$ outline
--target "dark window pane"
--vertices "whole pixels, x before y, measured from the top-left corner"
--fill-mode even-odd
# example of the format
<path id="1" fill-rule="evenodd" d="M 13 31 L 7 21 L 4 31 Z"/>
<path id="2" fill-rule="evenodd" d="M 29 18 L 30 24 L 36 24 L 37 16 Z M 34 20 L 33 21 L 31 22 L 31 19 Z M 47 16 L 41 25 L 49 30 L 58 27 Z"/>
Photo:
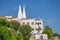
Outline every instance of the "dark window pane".
<path id="1" fill-rule="evenodd" d="M 34 22 L 30 23 L 33 25 L 34 25 Z"/>
<path id="2" fill-rule="evenodd" d="M 27 26 L 28 25 L 31 23 L 27 22 Z"/>
<path id="3" fill-rule="evenodd" d="M 25 22 L 22 23 L 25 24 Z"/>

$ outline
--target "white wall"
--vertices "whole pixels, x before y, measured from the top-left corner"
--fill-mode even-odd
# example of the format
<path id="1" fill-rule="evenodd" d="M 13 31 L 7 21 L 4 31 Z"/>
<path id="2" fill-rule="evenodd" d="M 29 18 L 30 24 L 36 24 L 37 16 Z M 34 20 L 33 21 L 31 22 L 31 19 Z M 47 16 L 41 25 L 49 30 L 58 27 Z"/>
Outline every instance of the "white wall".
<path id="1" fill-rule="evenodd" d="M 19 23 L 23 24 L 23 23 L 27 24 L 28 21 L 30 23 L 28 24 L 32 27 L 30 28 L 34 28 L 34 25 L 32 25 L 32 21 L 33 23 L 35 19 L 23 19 L 19 21 L 21 22 Z M 43 21 L 41 20 L 36 20 L 36 23 L 40 23 L 42 23 L 38 25 L 36 24 L 36 28 L 38 28 L 39 25 L 41 28 L 40 33 L 44 32 L 43 31 Z M 36 34 L 38 32 L 36 29 Z"/>

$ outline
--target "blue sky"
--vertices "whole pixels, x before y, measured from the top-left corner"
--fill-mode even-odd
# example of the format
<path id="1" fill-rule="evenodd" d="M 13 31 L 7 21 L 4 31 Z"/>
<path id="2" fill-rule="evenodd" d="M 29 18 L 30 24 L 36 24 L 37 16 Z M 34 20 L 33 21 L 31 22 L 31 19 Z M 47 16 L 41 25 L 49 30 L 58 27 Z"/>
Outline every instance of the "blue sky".
<path id="1" fill-rule="evenodd" d="M 53 30 L 55 32 L 60 34 L 60 0 L 0 0 L 0 16 L 10 15 L 15 16 L 17 16 L 18 11 L 18 7 L 20 4 L 23 8 L 24 5 L 26 8 L 26 12 L 27 18 L 40 18 L 44 20 L 44 26 L 47 25 L 49 25 Z"/>

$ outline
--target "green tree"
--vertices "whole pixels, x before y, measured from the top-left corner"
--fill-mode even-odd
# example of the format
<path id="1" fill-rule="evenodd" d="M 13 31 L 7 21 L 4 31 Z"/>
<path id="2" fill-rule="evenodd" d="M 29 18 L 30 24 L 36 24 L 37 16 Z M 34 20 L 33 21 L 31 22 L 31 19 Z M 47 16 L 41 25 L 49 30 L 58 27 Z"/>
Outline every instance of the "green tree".
<path id="1" fill-rule="evenodd" d="M 45 26 L 45 28 L 43 32 L 43 34 L 47 34 L 49 39 L 52 39 L 53 35 L 52 29 L 48 26 Z"/>
<path id="2" fill-rule="evenodd" d="M 11 21 L 10 23 L 10 27 L 14 29 L 16 31 L 19 29 L 20 25 L 20 23 L 16 21 Z"/>
<path id="3" fill-rule="evenodd" d="M 29 40 L 31 35 L 31 30 L 32 30 L 30 26 L 28 25 L 22 25 L 20 28 L 20 32 L 21 32 L 24 38 L 24 40 Z"/>
<path id="4" fill-rule="evenodd" d="M 3 40 L 16 40 L 15 33 L 14 35 L 14 30 L 10 28 L 6 27 L 0 27 L 0 39 Z"/>
<path id="5" fill-rule="evenodd" d="M 5 26 L 7 22 L 6 23 L 6 19 L 0 19 L 0 26 Z"/>
<path id="6" fill-rule="evenodd" d="M 23 35 L 20 33 L 16 35 L 16 40 L 24 40 Z"/>
<path id="7" fill-rule="evenodd" d="M 22 35 L 19 33 L 14 32 L 19 29 L 20 25 L 20 23 L 16 21 L 8 21 L 5 19 L 0 19 L 0 40 L 24 40 L 23 35 Z"/>
<path id="8" fill-rule="evenodd" d="M 20 34 L 17 34 L 15 33 L 13 28 L 3 27 L 4 26 L 0 27 L 0 40 L 24 40 L 23 35 L 19 33 Z"/>
<path id="9" fill-rule="evenodd" d="M 0 26 L 6 27 L 10 27 L 10 22 L 5 19 L 0 19 Z"/>

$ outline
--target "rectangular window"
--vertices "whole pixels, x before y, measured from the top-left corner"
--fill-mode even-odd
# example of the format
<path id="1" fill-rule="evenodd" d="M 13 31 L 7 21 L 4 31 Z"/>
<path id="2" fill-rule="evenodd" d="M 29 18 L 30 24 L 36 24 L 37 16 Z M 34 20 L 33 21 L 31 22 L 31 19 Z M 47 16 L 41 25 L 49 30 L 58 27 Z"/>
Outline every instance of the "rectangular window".
<path id="1" fill-rule="evenodd" d="M 42 24 L 40 23 L 42 22 L 38 23 L 35 24 L 39 25 Z"/>
<path id="2" fill-rule="evenodd" d="M 23 26 L 25 23 L 26 22 L 23 22 Z"/>
<path id="3" fill-rule="evenodd" d="M 31 23 L 27 22 L 27 26 L 28 25 Z"/>
<path id="4" fill-rule="evenodd" d="M 30 23 L 33 25 L 34 25 L 34 22 Z"/>

